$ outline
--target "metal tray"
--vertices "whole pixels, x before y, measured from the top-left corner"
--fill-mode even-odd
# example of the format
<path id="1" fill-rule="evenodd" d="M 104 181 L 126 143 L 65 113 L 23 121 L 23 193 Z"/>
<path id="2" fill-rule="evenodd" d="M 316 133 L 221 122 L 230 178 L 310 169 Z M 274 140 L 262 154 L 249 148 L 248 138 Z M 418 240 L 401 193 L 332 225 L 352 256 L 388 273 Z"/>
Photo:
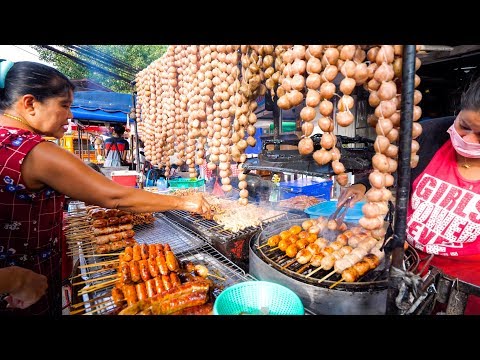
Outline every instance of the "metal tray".
<path id="1" fill-rule="evenodd" d="M 209 277 L 217 287 L 213 293 L 216 298 L 223 288 L 242 281 L 255 280 L 255 278 L 247 274 L 240 268 L 210 245 L 194 234 L 174 223 L 163 214 L 156 214 L 157 219 L 155 223 L 148 225 L 142 225 L 135 237 L 139 243 L 169 243 L 172 250 L 180 261 L 191 261 L 196 264 L 202 264 L 206 266 L 211 274 L 226 278 L 222 280 L 215 277 Z M 115 309 L 111 296 L 112 285 L 96 291 L 82 295 L 82 299 L 84 303 L 84 314 L 92 315 L 97 314 L 107 314 Z M 98 278 L 115 273 L 117 269 L 106 269 L 91 277 L 86 276 L 86 280 L 91 280 L 92 282 L 90 286 L 103 280 L 94 281 Z M 109 257 L 89 258 L 80 257 L 80 264 L 94 264 L 103 261 Z M 98 268 L 90 266 L 89 270 L 94 270 Z"/>

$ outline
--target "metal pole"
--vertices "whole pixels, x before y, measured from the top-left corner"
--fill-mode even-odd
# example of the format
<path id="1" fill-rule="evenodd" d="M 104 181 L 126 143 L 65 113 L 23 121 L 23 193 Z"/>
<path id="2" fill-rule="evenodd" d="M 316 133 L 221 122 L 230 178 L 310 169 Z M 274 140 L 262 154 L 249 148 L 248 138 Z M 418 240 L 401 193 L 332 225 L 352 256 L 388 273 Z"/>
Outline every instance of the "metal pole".
<path id="1" fill-rule="evenodd" d="M 394 219 L 394 233 L 391 243 L 392 249 L 392 258 L 390 270 L 390 274 L 392 274 L 392 268 L 404 271 L 404 245 L 407 227 L 406 220 L 409 199 L 411 167 L 410 168 L 413 117 L 413 110 L 415 66 L 416 45 L 405 45 L 403 53 L 402 80 L 401 109 L 401 113 L 399 143 L 398 168 L 397 172 L 398 178 L 396 190 L 396 199 Z M 395 299 L 398 294 L 398 286 L 402 278 L 389 276 L 389 288 L 387 300 L 387 314 L 397 314 L 399 309 L 395 305 Z"/>
<path id="2" fill-rule="evenodd" d="M 82 145 L 82 141 L 81 128 L 79 123 L 77 121 L 77 133 L 78 137 L 79 155 L 80 159 L 82 159 L 83 161 L 82 154 L 82 150 L 83 146 Z"/>
<path id="3" fill-rule="evenodd" d="M 282 121 L 282 111 L 278 106 L 277 104 L 278 96 L 275 94 L 273 101 L 273 109 L 272 114 L 273 118 L 274 130 L 273 139 L 276 141 L 279 139 L 280 132 L 281 132 L 280 128 Z M 275 142 L 274 147 L 275 150 L 279 150 L 280 146 L 277 142 Z"/>

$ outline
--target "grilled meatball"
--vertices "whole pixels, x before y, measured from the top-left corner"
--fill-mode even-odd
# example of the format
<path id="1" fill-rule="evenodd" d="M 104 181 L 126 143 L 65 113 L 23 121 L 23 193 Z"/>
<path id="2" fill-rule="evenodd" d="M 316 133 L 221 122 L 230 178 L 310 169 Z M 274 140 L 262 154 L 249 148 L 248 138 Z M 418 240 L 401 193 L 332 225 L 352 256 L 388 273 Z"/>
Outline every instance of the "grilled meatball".
<path id="1" fill-rule="evenodd" d="M 281 239 L 279 235 L 273 235 L 267 240 L 267 244 L 271 247 L 273 247 L 277 246 Z"/>
<path id="2" fill-rule="evenodd" d="M 296 259 L 298 263 L 302 264 L 306 264 L 307 263 L 311 260 L 312 256 L 312 254 L 309 250 L 305 249 L 301 249 L 296 255 Z"/>
<path id="3" fill-rule="evenodd" d="M 310 261 L 310 264 L 315 267 L 319 267 L 321 266 L 321 262 L 324 257 L 324 255 L 320 253 L 320 254 L 313 255 Z"/>
<path id="4" fill-rule="evenodd" d="M 290 244 L 286 249 L 286 255 L 291 258 L 294 258 L 299 250 L 296 244 Z"/>
<path id="5" fill-rule="evenodd" d="M 354 282 L 357 280 L 358 276 L 358 274 L 356 270 L 352 267 L 351 267 L 349 268 L 348 268 L 342 272 L 342 279 L 347 282 Z"/>

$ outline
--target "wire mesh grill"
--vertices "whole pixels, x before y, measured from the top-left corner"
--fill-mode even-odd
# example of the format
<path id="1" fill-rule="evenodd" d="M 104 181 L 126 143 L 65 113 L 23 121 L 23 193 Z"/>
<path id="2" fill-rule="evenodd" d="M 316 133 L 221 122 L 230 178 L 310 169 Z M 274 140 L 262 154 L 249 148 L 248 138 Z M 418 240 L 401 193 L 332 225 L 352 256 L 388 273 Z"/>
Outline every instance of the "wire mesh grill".
<path id="1" fill-rule="evenodd" d="M 233 232 L 229 230 L 225 230 L 220 224 L 212 220 L 208 220 L 199 215 L 180 210 L 166 211 L 165 215 L 170 218 L 181 224 L 185 227 L 199 235 L 209 242 L 218 241 L 225 243 L 240 238 L 245 238 L 254 234 L 261 229 L 267 224 L 275 222 L 282 219 L 300 218 L 303 215 L 291 214 L 285 212 L 268 219 L 263 220 L 261 225 L 257 226 L 252 226 L 244 229 L 237 232 Z"/>
<path id="2" fill-rule="evenodd" d="M 249 275 L 210 245 L 204 242 L 193 233 L 184 228 L 179 226 L 163 214 L 159 213 L 156 220 L 153 224 L 145 225 L 140 225 L 135 237 L 138 243 L 168 243 L 180 262 L 185 261 L 190 261 L 196 264 L 201 264 L 206 266 L 211 274 L 224 278 L 225 280 L 219 279 L 215 277 L 208 277 L 215 283 L 214 297 L 218 296 L 222 289 L 239 282 L 250 280 L 255 280 L 255 278 Z M 116 309 L 111 297 L 111 293 L 114 283 L 105 287 L 100 290 L 94 291 L 82 295 L 82 303 L 73 305 L 73 309 L 83 308 L 82 312 L 86 314 L 107 314 Z M 97 267 L 88 267 L 89 271 L 100 271 L 92 275 L 87 275 L 85 279 L 91 281 L 90 286 L 100 283 L 107 280 L 94 280 L 106 276 L 116 274 L 116 268 L 102 270 Z M 106 257 L 93 257 L 93 258 L 80 256 L 80 264 L 90 265 L 104 261 Z"/>
<path id="3" fill-rule="evenodd" d="M 193 234 L 186 231 L 170 222 L 163 214 L 160 213 L 155 215 L 157 218 L 155 222 L 151 224 L 138 225 L 134 227 L 135 233 L 134 239 L 140 244 L 144 243 L 148 244 L 159 243 L 168 243 L 175 254 L 204 245 L 204 241 Z"/>

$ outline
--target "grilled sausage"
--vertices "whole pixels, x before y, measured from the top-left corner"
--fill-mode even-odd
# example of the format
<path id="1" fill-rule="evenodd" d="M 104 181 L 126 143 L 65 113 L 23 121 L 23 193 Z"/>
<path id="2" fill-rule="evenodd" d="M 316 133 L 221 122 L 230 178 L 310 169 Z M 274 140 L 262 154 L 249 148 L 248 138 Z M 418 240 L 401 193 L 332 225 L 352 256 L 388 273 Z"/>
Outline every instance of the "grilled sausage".
<path id="1" fill-rule="evenodd" d="M 176 257 L 172 251 L 166 250 L 165 253 L 166 263 L 169 270 L 173 271 L 177 271 L 179 270 L 179 266 L 178 261 Z"/>
<path id="2" fill-rule="evenodd" d="M 105 212 L 105 217 L 107 217 L 108 218 L 117 216 L 118 212 L 118 210 L 116 209 L 107 209 Z"/>
<path id="3" fill-rule="evenodd" d="M 131 238 L 127 238 L 125 241 L 127 246 L 133 246 L 137 244 L 135 240 L 135 239 L 130 237 Z"/>
<path id="4" fill-rule="evenodd" d="M 156 257 L 157 255 L 156 244 L 150 244 L 148 245 L 149 249 L 149 258 L 153 258 L 152 259 Z"/>
<path id="5" fill-rule="evenodd" d="M 157 315 L 167 315 L 181 310 L 185 308 L 205 304 L 208 300 L 208 292 L 211 286 L 211 282 L 201 280 L 179 285 L 179 287 L 170 289 L 145 300 L 139 301 L 119 312 L 119 315 L 133 315 L 150 309 L 152 314 Z"/>
<path id="6" fill-rule="evenodd" d="M 148 264 L 147 260 L 140 260 L 138 262 L 140 270 L 140 274 L 143 281 L 146 281 L 150 279 L 151 278 L 148 266 Z"/>
<path id="7" fill-rule="evenodd" d="M 118 219 L 119 224 L 125 224 L 132 223 L 133 221 L 133 216 L 129 214 L 128 214 L 126 215 L 125 215 L 118 217 L 119 221 Z M 118 214 L 117 216 L 119 216 Z"/>
<path id="8" fill-rule="evenodd" d="M 122 288 L 123 293 L 126 300 L 127 300 L 127 304 L 128 306 L 132 305 L 138 301 L 137 293 L 134 285 L 124 285 Z"/>
<path id="9" fill-rule="evenodd" d="M 124 257 L 124 261 L 130 262 L 133 258 L 133 248 L 131 246 L 127 246 L 126 248 L 125 246 Z"/>
<path id="10" fill-rule="evenodd" d="M 135 233 L 132 229 L 124 231 L 113 233 L 105 235 L 96 236 L 95 240 L 97 244 L 104 244 L 110 242 L 117 241 L 133 237 Z M 123 225 L 121 226 L 125 226 L 127 225 Z"/>
<path id="11" fill-rule="evenodd" d="M 90 216 L 94 219 L 102 219 L 106 217 L 106 215 L 105 210 L 101 209 L 94 209 L 94 210 L 90 212 Z"/>
<path id="12" fill-rule="evenodd" d="M 108 220 L 106 219 L 97 219 L 92 222 L 92 226 L 95 228 L 103 228 L 108 226 Z"/>
<path id="13" fill-rule="evenodd" d="M 111 249 L 111 251 L 117 251 L 126 247 L 126 242 L 125 240 L 121 240 L 119 241 L 115 241 L 110 243 Z"/>
<path id="14" fill-rule="evenodd" d="M 165 257 L 163 253 L 157 253 L 157 257 L 155 259 L 161 275 L 167 275 L 169 271 L 168 266 L 167 266 Z"/>
<path id="15" fill-rule="evenodd" d="M 112 290 L 112 298 L 115 304 L 115 305 L 119 306 L 122 305 L 122 304 L 125 299 L 123 292 L 121 289 L 114 287 Z"/>
<path id="16" fill-rule="evenodd" d="M 153 279 L 155 281 L 155 285 L 157 294 L 159 294 L 164 291 L 165 291 L 165 289 L 162 278 L 161 276 L 158 276 Z"/>
<path id="17" fill-rule="evenodd" d="M 157 254 L 156 256 L 159 256 L 159 254 L 163 254 L 164 251 L 163 246 L 162 244 L 156 244 L 156 248 Z"/>
<path id="18" fill-rule="evenodd" d="M 108 225 L 106 226 L 114 226 L 119 225 L 119 218 L 117 217 L 111 217 L 107 219 Z"/>
<path id="19" fill-rule="evenodd" d="M 140 249 L 142 260 L 147 260 L 149 257 L 149 248 L 147 244 L 141 244 L 140 247 Z"/>
<path id="20" fill-rule="evenodd" d="M 130 272 L 131 280 L 136 283 L 141 281 L 141 277 L 139 264 L 138 261 L 134 260 L 130 262 Z"/>
<path id="21" fill-rule="evenodd" d="M 151 279 L 145 282 L 147 293 L 147 295 L 149 298 L 155 296 L 157 292 L 156 288 L 155 279 Z"/>
<path id="22" fill-rule="evenodd" d="M 124 284 L 128 284 L 132 282 L 132 280 L 130 274 L 130 266 L 128 262 L 122 261 L 119 266 L 120 279 Z"/>
<path id="23" fill-rule="evenodd" d="M 153 278 L 158 276 L 160 274 L 155 258 L 150 257 L 148 260 L 147 259 L 150 274 Z"/>
<path id="24" fill-rule="evenodd" d="M 162 275 L 162 281 L 164 286 L 166 290 L 168 290 L 172 288 L 172 283 L 170 281 L 169 277 L 166 275 Z"/>
<path id="25" fill-rule="evenodd" d="M 98 254 L 102 254 L 107 253 L 111 251 L 111 247 L 110 244 L 107 243 L 107 244 L 98 245 L 95 250 L 96 253 Z"/>
<path id="26" fill-rule="evenodd" d="M 176 287 L 180 285 L 181 283 L 181 282 L 178 276 L 175 272 L 171 272 L 170 275 L 170 279 L 172 286 L 172 287 Z"/>
<path id="27" fill-rule="evenodd" d="M 145 283 L 141 282 L 143 283 L 140 283 L 136 284 L 136 289 L 138 300 L 140 300 L 140 301 L 148 298 L 147 293 L 147 291 Z"/>
<path id="28" fill-rule="evenodd" d="M 129 223 L 131 224 L 113 225 L 109 224 L 109 226 L 102 228 L 95 228 L 94 227 L 93 232 L 95 236 L 100 235 L 105 235 L 109 234 L 118 233 L 126 230 L 130 230 L 133 228 L 133 224 Z"/>
<path id="29" fill-rule="evenodd" d="M 141 256 L 140 245 L 134 245 L 133 248 L 133 260 L 138 261 L 142 259 Z"/>

